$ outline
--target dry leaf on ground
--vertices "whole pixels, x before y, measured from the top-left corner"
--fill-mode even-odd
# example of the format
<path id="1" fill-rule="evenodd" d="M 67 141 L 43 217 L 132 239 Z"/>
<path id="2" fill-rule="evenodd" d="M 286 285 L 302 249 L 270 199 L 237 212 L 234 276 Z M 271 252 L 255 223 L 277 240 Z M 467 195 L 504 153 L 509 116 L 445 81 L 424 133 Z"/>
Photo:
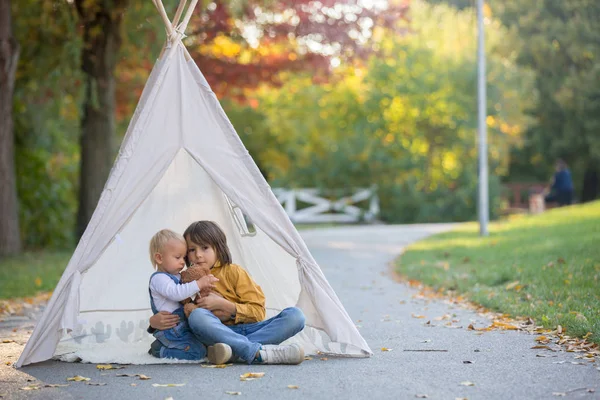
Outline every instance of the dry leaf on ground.
<path id="1" fill-rule="evenodd" d="M 225 391 L 225 394 L 232 395 L 241 395 L 242 393 L 238 391 Z"/>
<path id="2" fill-rule="evenodd" d="M 203 368 L 215 368 L 220 369 L 228 367 L 234 365 L 231 363 L 229 364 L 201 364 L 199 365 Z"/>
<path id="3" fill-rule="evenodd" d="M 243 381 L 247 381 L 261 378 L 266 374 L 263 372 L 258 372 L 252 373 L 254 372 L 250 372 L 240 375 L 240 380 Z"/>
<path id="4" fill-rule="evenodd" d="M 476 385 L 472 382 L 468 381 L 464 381 L 459 384 L 462 386 L 474 386 Z"/>
<path id="5" fill-rule="evenodd" d="M 393 350 L 393 349 L 385 347 L 382 347 L 381 350 L 383 352 L 388 352 Z"/>
<path id="6" fill-rule="evenodd" d="M 84 384 L 91 386 L 106 386 L 107 384 L 108 383 L 92 382 L 87 382 Z"/>
<path id="7" fill-rule="evenodd" d="M 29 391 L 36 390 L 40 390 L 40 385 L 30 385 L 28 386 L 19 388 L 20 390 Z"/>
<path id="8" fill-rule="evenodd" d="M 78 375 L 76 376 L 67 378 L 66 380 L 69 381 L 89 381 L 92 379 Z"/>
<path id="9" fill-rule="evenodd" d="M 126 368 L 123 366 L 114 366 L 110 364 L 100 364 L 96 366 L 97 369 L 102 370 L 121 369 Z"/>
<path id="10" fill-rule="evenodd" d="M 165 384 L 159 384 L 155 383 L 151 385 L 154 387 L 181 387 L 185 385 L 186 384 L 175 384 L 171 383 Z"/>
<path id="11" fill-rule="evenodd" d="M 428 395 L 426 394 L 416 394 L 415 397 L 418 398 L 428 398 Z"/>
<path id="12" fill-rule="evenodd" d="M 287 385 L 287 388 L 292 389 L 299 389 L 299 386 L 297 385 Z"/>

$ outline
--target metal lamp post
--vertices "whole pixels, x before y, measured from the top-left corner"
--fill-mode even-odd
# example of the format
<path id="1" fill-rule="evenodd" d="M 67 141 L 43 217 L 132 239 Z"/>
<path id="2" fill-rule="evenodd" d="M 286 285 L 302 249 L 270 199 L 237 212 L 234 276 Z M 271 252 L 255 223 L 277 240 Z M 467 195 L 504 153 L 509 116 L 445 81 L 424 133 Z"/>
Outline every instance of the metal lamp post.
<path id="1" fill-rule="evenodd" d="M 478 213 L 480 229 L 480 236 L 488 236 L 489 208 L 488 179 L 488 153 L 487 138 L 486 115 L 486 80 L 484 27 L 483 18 L 483 0 L 477 0 L 478 38 L 478 165 Z"/>

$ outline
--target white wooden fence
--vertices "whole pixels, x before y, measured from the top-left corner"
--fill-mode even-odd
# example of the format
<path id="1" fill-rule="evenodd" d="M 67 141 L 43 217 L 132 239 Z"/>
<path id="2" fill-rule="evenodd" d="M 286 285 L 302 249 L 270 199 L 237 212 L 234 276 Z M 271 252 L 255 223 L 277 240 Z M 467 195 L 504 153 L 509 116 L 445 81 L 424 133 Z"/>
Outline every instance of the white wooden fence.
<path id="1" fill-rule="evenodd" d="M 370 188 L 356 188 L 351 190 L 351 194 L 337 199 L 333 199 L 329 196 L 323 198 L 323 191 L 313 188 L 294 189 L 276 188 L 272 188 L 273 192 L 286 211 L 292 222 L 297 223 L 323 223 L 340 222 L 344 223 L 361 222 L 371 222 L 375 220 L 379 213 L 379 201 L 377 195 L 377 188 L 374 186 Z M 358 203 L 367 202 L 368 206 L 360 208 Z M 302 203 L 307 206 L 298 209 L 299 203 Z"/>

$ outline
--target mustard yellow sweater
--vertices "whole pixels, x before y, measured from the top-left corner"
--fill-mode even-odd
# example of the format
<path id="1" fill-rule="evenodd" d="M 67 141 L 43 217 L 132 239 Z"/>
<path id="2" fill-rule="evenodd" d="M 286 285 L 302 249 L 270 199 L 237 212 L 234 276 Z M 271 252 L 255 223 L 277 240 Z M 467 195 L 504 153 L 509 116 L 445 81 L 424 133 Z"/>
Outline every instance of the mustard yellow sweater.
<path id="1" fill-rule="evenodd" d="M 234 264 L 230 264 L 223 266 L 218 263 L 211 269 L 211 273 L 220 280 L 215 284 L 217 292 L 222 295 L 225 299 L 235 304 L 236 308 L 236 315 L 235 320 L 225 322 L 226 325 L 253 323 L 264 320 L 266 316 L 265 303 L 265 296 L 260 286 L 255 283 L 248 273 L 241 266 Z"/>

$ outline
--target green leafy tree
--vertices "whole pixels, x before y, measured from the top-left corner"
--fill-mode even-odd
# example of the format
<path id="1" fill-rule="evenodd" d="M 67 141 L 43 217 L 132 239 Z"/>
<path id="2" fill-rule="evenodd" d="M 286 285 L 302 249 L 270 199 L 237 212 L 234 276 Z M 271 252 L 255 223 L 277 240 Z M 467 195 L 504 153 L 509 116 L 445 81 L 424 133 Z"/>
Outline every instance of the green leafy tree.
<path id="1" fill-rule="evenodd" d="M 384 220 L 401 222 L 464 220 L 474 218 L 476 210 L 477 161 L 475 141 L 477 121 L 476 102 L 475 18 L 471 10 L 460 12 L 446 6 L 431 7 L 421 2 L 412 2 L 411 7 L 411 33 L 400 37 L 376 31 L 376 41 L 380 53 L 365 66 L 347 65 L 337 69 L 335 81 L 316 87 L 309 77 L 296 76 L 289 78 L 281 90 L 265 89 L 258 95 L 259 109 L 266 114 L 268 140 L 278 143 L 258 156 L 274 185 L 319 187 L 325 189 L 378 185 Z M 521 112 L 524 101 L 521 91 L 531 86 L 531 76 L 514 65 L 505 47 L 509 37 L 498 21 L 490 21 L 490 57 L 488 126 L 490 134 L 491 190 L 494 207 L 498 209 L 499 177 L 507 172 L 509 147 L 516 142 L 527 121 Z"/>
<path id="2" fill-rule="evenodd" d="M 580 0 L 563 2 L 551 0 L 544 0 L 535 2 L 525 2 L 509 1 L 498 3 L 495 7 L 503 22 L 523 39 L 517 62 L 532 69 L 535 73 L 535 87 L 538 93 L 538 100 L 529 110 L 534 122 L 526 135 L 527 148 L 521 153 L 529 156 L 534 168 L 549 173 L 556 158 L 563 158 L 571 165 L 576 179 L 576 185 L 581 191 L 581 200 L 586 201 L 594 199 L 600 194 L 598 190 L 600 170 L 600 85 L 600 30 L 597 25 L 600 14 L 600 3 L 593 0 Z"/>

